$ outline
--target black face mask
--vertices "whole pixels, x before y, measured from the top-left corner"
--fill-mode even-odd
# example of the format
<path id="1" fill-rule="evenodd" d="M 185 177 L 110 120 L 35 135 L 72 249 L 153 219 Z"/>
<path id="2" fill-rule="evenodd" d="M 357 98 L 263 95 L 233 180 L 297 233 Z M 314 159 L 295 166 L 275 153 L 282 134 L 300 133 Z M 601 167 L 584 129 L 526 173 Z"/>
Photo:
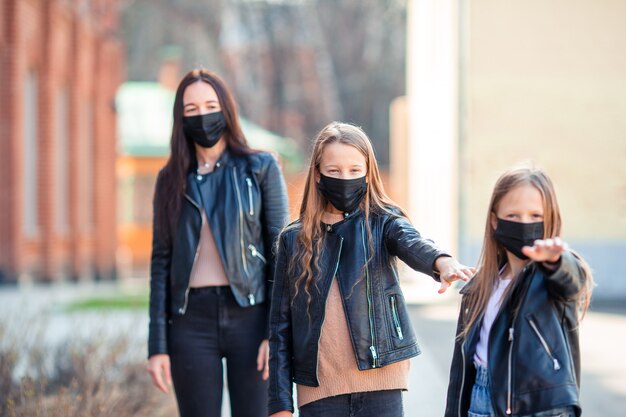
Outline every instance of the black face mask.
<path id="1" fill-rule="evenodd" d="M 206 148 L 210 148 L 216 145 L 220 139 L 226 126 L 225 120 L 222 111 L 199 115 L 183 117 L 183 130 L 187 138 L 194 141 L 198 145 Z"/>
<path id="2" fill-rule="evenodd" d="M 351 212 L 356 209 L 364 197 L 367 190 L 366 176 L 354 179 L 340 179 L 326 176 L 320 173 L 320 180 L 318 184 L 318 189 L 325 198 L 338 210 L 344 212 Z"/>
<path id="3" fill-rule="evenodd" d="M 509 221 L 497 218 L 497 227 L 493 235 L 496 240 L 517 257 L 521 259 L 530 259 L 520 251 L 525 246 L 533 246 L 535 241 L 544 237 L 544 222 L 528 223 L 524 223 Z"/>

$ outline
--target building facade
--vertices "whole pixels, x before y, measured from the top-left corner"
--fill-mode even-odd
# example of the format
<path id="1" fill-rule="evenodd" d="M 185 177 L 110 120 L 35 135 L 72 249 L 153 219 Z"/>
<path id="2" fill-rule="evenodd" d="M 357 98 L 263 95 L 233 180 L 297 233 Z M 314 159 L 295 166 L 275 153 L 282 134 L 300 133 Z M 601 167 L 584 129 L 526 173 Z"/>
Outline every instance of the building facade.
<path id="1" fill-rule="evenodd" d="M 0 140 L 0 282 L 75 280 L 89 278 L 107 279 L 115 276 L 116 227 L 116 191 L 115 172 L 116 140 L 114 97 L 122 78 L 123 62 L 123 48 L 118 31 L 118 1 L 90 0 L 3 0 L 0 4 Z"/>
<path id="2" fill-rule="evenodd" d="M 409 0 L 407 97 L 397 100 L 392 109 L 391 183 L 398 198 L 407 208 L 418 228 L 458 256 L 464 263 L 475 264 L 481 249 L 490 196 L 497 178 L 507 169 L 520 163 L 530 163 L 545 169 L 554 182 L 563 219 L 562 237 L 588 260 L 594 272 L 597 285 L 593 295 L 599 300 L 626 301 L 626 282 L 617 273 L 626 250 L 626 124 L 623 116 L 626 109 L 626 26 L 622 23 L 626 14 L 626 3 L 607 0 L 593 2 L 564 0 L 513 2 L 437 0 Z"/>

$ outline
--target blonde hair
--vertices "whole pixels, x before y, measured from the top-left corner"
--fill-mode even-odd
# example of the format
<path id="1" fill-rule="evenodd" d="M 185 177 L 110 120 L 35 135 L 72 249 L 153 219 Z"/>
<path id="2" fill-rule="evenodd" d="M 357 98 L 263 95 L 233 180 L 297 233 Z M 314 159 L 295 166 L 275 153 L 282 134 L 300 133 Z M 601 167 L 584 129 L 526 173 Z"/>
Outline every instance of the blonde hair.
<path id="1" fill-rule="evenodd" d="M 316 274 L 320 272 L 319 259 L 323 246 L 324 236 L 322 228 L 322 215 L 329 202 L 318 190 L 316 179 L 323 152 L 328 144 L 339 143 L 356 148 L 366 158 L 366 178 L 368 185 L 365 195 L 360 204 L 360 208 L 364 213 L 369 245 L 371 255 L 373 251 L 372 237 L 369 222 L 370 212 L 385 212 L 395 215 L 399 215 L 390 210 L 395 209 L 404 216 L 404 213 L 385 193 L 379 170 L 372 145 L 370 140 L 362 129 L 350 124 L 338 122 L 332 122 L 321 130 L 315 138 L 302 200 L 299 220 L 301 227 L 297 237 L 297 251 L 290 261 L 290 271 L 294 270 L 296 263 L 300 266 L 300 273 L 295 283 L 295 291 L 294 300 L 298 294 L 301 283 L 305 283 L 304 289 L 307 299 L 307 306 L 311 301 L 311 287 L 314 283 Z"/>
<path id="2" fill-rule="evenodd" d="M 544 171 L 540 169 L 524 165 L 511 169 L 500 176 L 496 183 L 489 205 L 482 249 L 477 267 L 477 271 L 467 295 L 467 305 L 468 311 L 465 318 L 463 329 L 459 336 L 462 340 L 466 337 L 474 324 L 478 322 L 485 309 L 499 276 L 499 268 L 506 260 L 506 249 L 493 238 L 494 231 L 490 218 L 497 210 L 500 202 L 506 194 L 521 186 L 530 185 L 536 188 L 542 196 L 544 213 L 544 239 L 560 236 L 561 232 L 561 216 L 553 184 Z M 589 305 L 593 284 L 593 278 L 589 266 L 581 257 L 574 253 L 579 260 L 586 275 L 585 283 L 578 295 L 578 306 L 581 320 Z M 508 287 L 507 294 L 511 289 L 512 285 Z"/>

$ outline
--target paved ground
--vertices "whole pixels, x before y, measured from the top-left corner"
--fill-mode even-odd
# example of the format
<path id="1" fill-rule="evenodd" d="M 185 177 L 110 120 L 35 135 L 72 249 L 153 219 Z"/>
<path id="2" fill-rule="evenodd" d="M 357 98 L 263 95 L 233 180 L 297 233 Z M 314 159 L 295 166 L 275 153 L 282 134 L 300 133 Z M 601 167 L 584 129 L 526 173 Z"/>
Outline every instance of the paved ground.
<path id="1" fill-rule="evenodd" d="M 46 331 L 46 340 L 50 343 L 57 343 L 78 334 L 88 336 L 124 332 L 136 337 L 139 357 L 145 357 L 145 344 L 147 328 L 147 312 L 141 311 L 88 312 L 70 313 L 62 308 L 70 301 L 98 295 L 112 294 L 120 290 L 110 284 L 99 285 L 87 284 L 78 286 L 70 285 L 24 288 L 0 288 L 0 317 L 3 321 L 22 322 L 30 327 L 34 317 Z M 581 392 L 584 417 L 626 416 L 626 359 L 623 346 L 626 342 L 626 309 L 613 306 L 606 308 L 600 304 L 591 311 L 581 325 L 581 346 L 583 362 L 582 388 Z M 423 304 L 411 307 L 412 318 L 423 353 L 412 361 L 410 391 L 404 394 L 406 417 L 438 417 L 443 415 L 447 385 L 447 381 L 452 351 L 458 300 L 454 297 L 448 296 L 438 303 L 422 300 Z M 229 416 L 228 396 L 225 395 L 223 415 Z"/>

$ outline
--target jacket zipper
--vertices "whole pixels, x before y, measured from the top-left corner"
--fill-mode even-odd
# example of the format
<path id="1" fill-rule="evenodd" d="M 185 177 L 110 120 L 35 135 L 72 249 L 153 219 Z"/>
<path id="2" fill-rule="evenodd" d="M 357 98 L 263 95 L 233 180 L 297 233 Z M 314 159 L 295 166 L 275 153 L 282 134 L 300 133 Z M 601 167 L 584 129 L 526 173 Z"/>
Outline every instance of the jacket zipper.
<path id="1" fill-rule="evenodd" d="M 249 243 L 248 248 L 250 251 L 252 256 L 255 257 L 259 258 L 265 264 L 267 263 L 266 259 L 257 249 L 254 245 L 250 244 Z"/>
<path id="2" fill-rule="evenodd" d="M 517 314 L 515 314 L 512 321 L 511 326 L 509 329 L 509 343 L 510 341 L 508 356 L 508 374 L 507 397 L 507 407 L 506 414 L 508 415 L 512 414 L 512 358 L 514 339 L 514 332 L 515 324 L 517 320 Z M 526 265 L 518 275 L 516 279 L 524 275 L 528 269 Z M 508 299 L 501 302 L 508 302 Z"/>
<path id="3" fill-rule="evenodd" d="M 391 298 L 392 314 L 396 330 L 399 340 L 403 340 L 403 335 L 401 327 L 401 325 L 397 312 L 396 302 L 396 298 L 394 294 Z"/>
<path id="4" fill-rule="evenodd" d="M 320 335 L 319 335 L 317 344 L 318 348 L 318 358 L 316 362 L 316 378 L 319 383 L 318 369 L 319 367 L 319 349 L 321 338 L 321 330 L 323 327 L 325 320 L 325 308 L 320 329 Z M 336 276 L 338 269 L 341 255 L 343 243 L 343 237 L 340 236 L 340 242 L 336 265 L 334 270 L 332 279 L 336 279 Z M 331 280 L 331 284 L 332 286 L 332 282 Z"/>
<path id="5" fill-rule="evenodd" d="M 465 380 L 465 361 L 466 363 L 465 356 L 465 346 L 466 340 L 464 340 L 461 346 L 462 366 L 462 376 L 458 400 L 458 417 L 463 417 L 461 411 L 462 397 Z"/>
<path id="6" fill-rule="evenodd" d="M 242 262 L 245 274 L 249 280 L 249 275 L 246 258 L 245 248 L 243 234 L 243 213 L 241 197 L 238 182 L 237 167 L 233 165 L 233 176 L 238 203 L 239 213 L 240 237 L 240 246 L 241 250 Z M 255 305 L 255 297 L 251 292 L 249 286 L 249 282 L 247 282 L 248 286 L 248 298 L 250 305 Z"/>
<path id="7" fill-rule="evenodd" d="M 185 296 L 184 303 L 183 307 L 179 308 L 179 313 L 185 315 L 188 303 L 188 298 L 190 287 L 191 277 L 189 277 L 189 281 L 187 287 L 185 291 Z M 200 244 L 200 234 L 197 238 L 198 242 L 193 261 L 191 270 L 192 272 L 196 262 L 199 254 Z M 185 197 L 191 202 L 193 206 L 197 208 L 202 219 L 202 209 L 192 198 L 185 194 Z"/>
<path id="8" fill-rule="evenodd" d="M 250 178 L 246 178 L 247 188 L 248 188 L 249 208 L 249 215 L 252 216 L 254 215 L 253 196 L 252 195 L 252 182 Z"/>
<path id="9" fill-rule="evenodd" d="M 509 338 L 510 346 L 509 344 L 508 365 L 508 375 L 507 396 L 507 407 L 506 414 L 509 415 L 512 413 L 512 356 L 514 336 L 514 327 L 509 327 Z"/>
<path id="10" fill-rule="evenodd" d="M 532 319 L 528 319 L 531 326 L 534 331 L 538 337 L 544 349 L 552 361 L 554 370 L 555 371 L 562 369 L 558 360 L 553 354 L 547 343 L 533 320 Z"/>
<path id="11" fill-rule="evenodd" d="M 377 368 L 378 357 L 376 349 L 376 342 L 374 329 L 373 316 L 373 306 L 372 285 L 367 264 L 367 250 L 365 242 L 365 235 L 364 226 L 362 222 L 361 224 L 362 240 L 365 258 L 366 260 L 365 270 L 366 276 L 367 299 L 368 305 L 368 316 L 370 329 L 371 343 L 370 350 L 372 358 L 372 368 Z"/>

